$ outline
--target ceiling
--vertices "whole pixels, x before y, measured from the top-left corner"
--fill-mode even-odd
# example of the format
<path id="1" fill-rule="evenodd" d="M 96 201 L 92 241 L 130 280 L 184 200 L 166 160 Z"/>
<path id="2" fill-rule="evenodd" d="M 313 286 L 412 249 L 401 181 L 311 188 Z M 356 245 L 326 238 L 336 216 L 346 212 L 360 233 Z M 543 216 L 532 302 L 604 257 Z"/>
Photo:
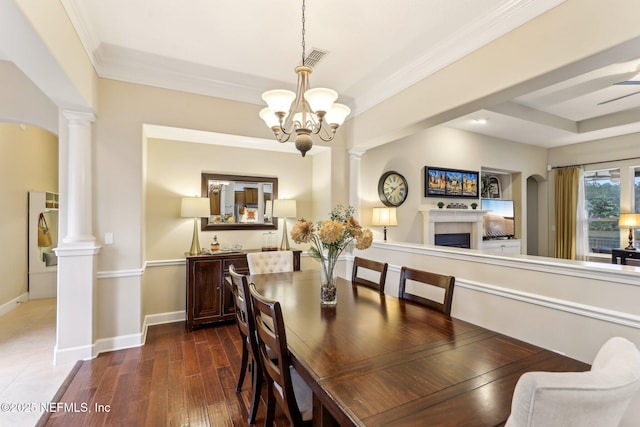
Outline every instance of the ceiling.
<path id="1" fill-rule="evenodd" d="M 263 105 L 260 95 L 263 91 L 276 88 L 296 89 L 294 67 L 302 61 L 301 2 L 289 0 L 247 0 L 235 1 L 191 0 L 187 3 L 170 0 L 61 0 L 100 77 L 180 90 Z M 402 0 L 372 3 L 364 0 L 307 0 L 305 28 L 306 54 L 315 49 L 328 53 L 314 68 L 311 81 L 313 87 L 330 87 L 340 93 L 339 101 L 350 106 L 353 115 L 357 115 L 451 63 L 563 2 L 558 0 Z M 620 82 L 639 80 L 640 59 L 592 71 L 495 105 L 491 105 L 445 124 L 452 127 L 524 143 L 550 147 L 640 131 L 640 84 L 615 85 Z"/>

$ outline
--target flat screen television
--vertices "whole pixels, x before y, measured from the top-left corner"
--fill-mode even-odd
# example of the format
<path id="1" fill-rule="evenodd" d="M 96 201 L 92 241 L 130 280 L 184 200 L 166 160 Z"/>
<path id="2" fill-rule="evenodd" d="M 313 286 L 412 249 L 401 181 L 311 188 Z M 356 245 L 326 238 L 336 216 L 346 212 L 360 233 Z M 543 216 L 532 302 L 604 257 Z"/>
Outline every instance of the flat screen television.
<path id="1" fill-rule="evenodd" d="M 487 240 L 494 239 L 498 239 L 511 238 L 515 237 L 515 217 L 514 204 L 513 200 L 493 199 L 481 199 L 481 209 L 489 211 L 483 217 L 483 239 Z"/>

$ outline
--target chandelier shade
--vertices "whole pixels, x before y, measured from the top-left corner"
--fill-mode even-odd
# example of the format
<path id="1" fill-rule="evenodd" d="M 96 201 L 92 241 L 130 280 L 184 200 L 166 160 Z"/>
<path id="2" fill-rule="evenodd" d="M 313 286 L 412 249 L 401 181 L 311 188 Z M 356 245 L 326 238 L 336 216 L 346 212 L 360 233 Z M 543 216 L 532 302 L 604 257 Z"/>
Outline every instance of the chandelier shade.
<path id="1" fill-rule="evenodd" d="M 261 110 L 259 115 L 274 133 L 276 140 L 282 143 L 286 142 L 294 135 L 295 146 L 301 153 L 303 157 L 313 145 L 312 135 L 316 135 L 322 140 L 327 142 L 333 140 L 337 129 L 350 113 L 350 109 L 346 105 L 334 103 L 338 97 L 338 93 L 332 89 L 324 88 L 310 88 L 309 77 L 313 70 L 310 66 L 305 65 L 305 0 L 302 0 L 302 64 L 294 69 L 298 77 L 296 92 L 279 89 L 266 91 L 261 95 L 268 107 Z"/>
<path id="2" fill-rule="evenodd" d="M 338 96 L 338 94 L 336 91 L 326 88 L 315 88 L 307 90 L 304 94 L 304 98 L 308 103 L 311 110 L 317 112 L 322 112 L 326 113 L 331 108 Z"/>

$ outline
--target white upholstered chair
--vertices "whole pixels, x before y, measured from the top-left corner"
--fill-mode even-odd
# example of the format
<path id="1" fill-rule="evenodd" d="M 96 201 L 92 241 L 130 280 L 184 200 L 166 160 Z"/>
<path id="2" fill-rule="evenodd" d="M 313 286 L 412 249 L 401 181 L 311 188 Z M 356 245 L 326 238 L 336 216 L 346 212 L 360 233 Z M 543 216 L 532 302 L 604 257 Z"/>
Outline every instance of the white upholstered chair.
<path id="1" fill-rule="evenodd" d="M 597 427 L 618 426 L 631 400 L 640 388 L 640 352 L 633 343 L 624 338 L 614 337 L 607 341 L 599 351 L 595 358 L 590 371 L 582 372 L 529 372 L 522 375 L 516 385 L 513 397 L 511 414 L 504 427 Z"/>
<path id="2" fill-rule="evenodd" d="M 247 253 L 247 259 L 250 275 L 283 272 L 289 272 L 293 271 L 293 251 L 264 251 L 262 252 L 251 252 Z"/>

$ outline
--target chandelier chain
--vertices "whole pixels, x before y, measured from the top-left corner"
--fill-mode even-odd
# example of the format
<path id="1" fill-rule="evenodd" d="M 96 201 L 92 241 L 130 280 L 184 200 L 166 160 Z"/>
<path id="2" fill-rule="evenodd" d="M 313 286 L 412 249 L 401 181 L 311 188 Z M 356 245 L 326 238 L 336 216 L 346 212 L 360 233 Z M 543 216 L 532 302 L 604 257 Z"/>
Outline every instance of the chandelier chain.
<path id="1" fill-rule="evenodd" d="M 302 57 L 302 64 L 304 67 L 305 63 L 305 53 L 306 49 L 305 40 L 305 8 L 306 8 L 305 4 L 305 0 L 303 0 L 302 5 Z"/>

